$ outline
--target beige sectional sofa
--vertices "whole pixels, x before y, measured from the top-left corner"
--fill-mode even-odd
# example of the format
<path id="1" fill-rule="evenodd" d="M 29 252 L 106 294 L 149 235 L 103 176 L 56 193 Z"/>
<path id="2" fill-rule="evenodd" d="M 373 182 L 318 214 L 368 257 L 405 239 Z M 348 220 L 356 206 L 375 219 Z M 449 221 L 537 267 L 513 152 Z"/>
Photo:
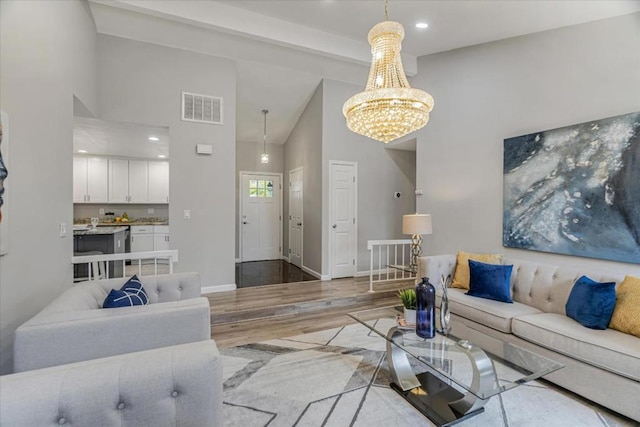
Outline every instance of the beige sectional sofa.
<path id="1" fill-rule="evenodd" d="M 456 319 L 473 329 L 533 351 L 564 364 L 565 367 L 545 377 L 549 381 L 640 422 L 640 407 L 638 399 L 640 392 L 640 338 L 611 329 L 595 330 L 584 327 L 565 315 L 565 305 L 575 281 L 584 274 L 596 281 L 621 283 L 625 274 L 613 275 L 590 271 L 578 271 L 570 268 L 503 257 L 503 264 L 512 265 L 511 287 L 513 304 L 484 299 L 465 295 L 466 290 L 451 287 L 448 292 L 451 312 Z M 456 254 L 420 257 L 418 277 L 429 277 L 434 284 L 439 284 L 441 275 L 455 274 Z M 436 285 L 438 298 L 443 291 Z"/>

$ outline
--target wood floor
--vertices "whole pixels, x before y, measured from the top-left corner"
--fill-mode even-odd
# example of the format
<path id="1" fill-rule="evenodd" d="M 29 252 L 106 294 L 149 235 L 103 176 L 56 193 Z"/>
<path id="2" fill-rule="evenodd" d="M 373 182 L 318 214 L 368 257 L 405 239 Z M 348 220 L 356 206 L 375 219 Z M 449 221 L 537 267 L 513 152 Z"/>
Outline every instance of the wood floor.
<path id="1" fill-rule="evenodd" d="M 368 293 L 369 286 L 368 277 L 323 281 L 311 281 L 246 288 L 205 295 L 209 298 L 211 309 L 211 329 L 212 337 L 219 347 L 229 347 L 312 332 L 341 326 L 356 322 L 347 316 L 347 312 L 400 304 L 397 290 L 413 287 L 413 279 L 374 284 L 375 293 Z"/>
<path id="2" fill-rule="evenodd" d="M 305 272 L 301 269 L 283 260 L 268 260 L 264 261 L 259 261 L 236 263 L 235 268 L 235 281 L 237 288 L 243 288 L 273 284 L 276 284 L 318 280 L 315 277 Z"/>

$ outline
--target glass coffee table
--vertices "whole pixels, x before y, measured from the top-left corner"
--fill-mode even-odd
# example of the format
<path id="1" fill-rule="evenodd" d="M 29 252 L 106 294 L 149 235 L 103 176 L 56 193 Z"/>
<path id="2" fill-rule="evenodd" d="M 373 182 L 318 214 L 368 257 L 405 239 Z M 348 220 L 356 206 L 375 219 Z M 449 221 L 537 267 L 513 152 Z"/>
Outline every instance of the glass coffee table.
<path id="1" fill-rule="evenodd" d="M 447 336 L 438 334 L 432 339 L 422 339 L 415 334 L 415 329 L 398 326 L 397 319 L 402 316 L 402 305 L 352 312 L 349 316 L 387 340 L 387 360 L 392 381 L 390 386 L 417 409 L 439 426 L 450 426 L 483 412 L 484 407 L 491 397 L 548 374 L 562 368 L 562 364 L 522 348 L 487 335 L 482 332 L 453 319 L 451 332 Z M 500 367 L 500 381 L 496 373 L 496 366 Z"/>

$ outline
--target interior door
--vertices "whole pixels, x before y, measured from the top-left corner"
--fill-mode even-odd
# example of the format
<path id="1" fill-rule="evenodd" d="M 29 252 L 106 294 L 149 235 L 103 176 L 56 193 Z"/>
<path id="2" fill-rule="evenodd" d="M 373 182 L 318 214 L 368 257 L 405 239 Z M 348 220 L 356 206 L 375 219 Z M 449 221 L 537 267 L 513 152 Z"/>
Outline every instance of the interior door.
<path id="1" fill-rule="evenodd" d="M 356 272 L 356 252 L 357 248 L 356 227 L 356 163 L 346 163 L 332 162 L 330 166 L 330 177 L 331 183 L 330 206 L 331 242 L 330 248 L 331 262 L 331 278 L 352 277 Z"/>
<path id="2" fill-rule="evenodd" d="M 301 268 L 302 264 L 303 232 L 303 169 L 301 167 L 290 171 L 289 182 L 289 262 Z"/>
<path id="3" fill-rule="evenodd" d="M 268 260 L 281 258 L 281 177 L 277 175 L 242 174 L 242 202 L 241 217 L 242 251 L 241 258 L 243 262 L 248 261 Z"/>

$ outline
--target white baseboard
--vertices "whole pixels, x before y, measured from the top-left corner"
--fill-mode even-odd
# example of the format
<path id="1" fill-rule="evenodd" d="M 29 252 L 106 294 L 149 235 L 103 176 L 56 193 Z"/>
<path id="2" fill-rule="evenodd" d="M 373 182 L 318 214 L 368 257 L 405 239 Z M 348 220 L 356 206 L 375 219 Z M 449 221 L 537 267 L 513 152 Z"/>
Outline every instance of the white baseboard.
<path id="1" fill-rule="evenodd" d="M 320 278 L 320 280 L 325 281 L 331 280 L 330 276 L 328 275 L 321 275 Z"/>
<path id="2" fill-rule="evenodd" d="M 236 258 L 235 261 L 235 263 L 240 263 L 241 261 L 241 259 L 240 258 Z"/>
<path id="3" fill-rule="evenodd" d="M 325 279 L 321 274 L 303 265 L 302 264 L 301 269 L 304 271 L 308 273 L 321 280 L 330 280 L 327 278 Z"/>
<path id="4" fill-rule="evenodd" d="M 235 282 L 234 284 L 226 284 L 210 286 L 206 286 L 201 288 L 201 293 L 202 295 L 210 293 L 223 292 L 228 291 L 232 291 L 237 289 Z"/>
<path id="5" fill-rule="evenodd" d="M 288 257 L 284 256 L 282 256 L 282 259 L 288 263 L 290 263 L 290 261 Z"/>

